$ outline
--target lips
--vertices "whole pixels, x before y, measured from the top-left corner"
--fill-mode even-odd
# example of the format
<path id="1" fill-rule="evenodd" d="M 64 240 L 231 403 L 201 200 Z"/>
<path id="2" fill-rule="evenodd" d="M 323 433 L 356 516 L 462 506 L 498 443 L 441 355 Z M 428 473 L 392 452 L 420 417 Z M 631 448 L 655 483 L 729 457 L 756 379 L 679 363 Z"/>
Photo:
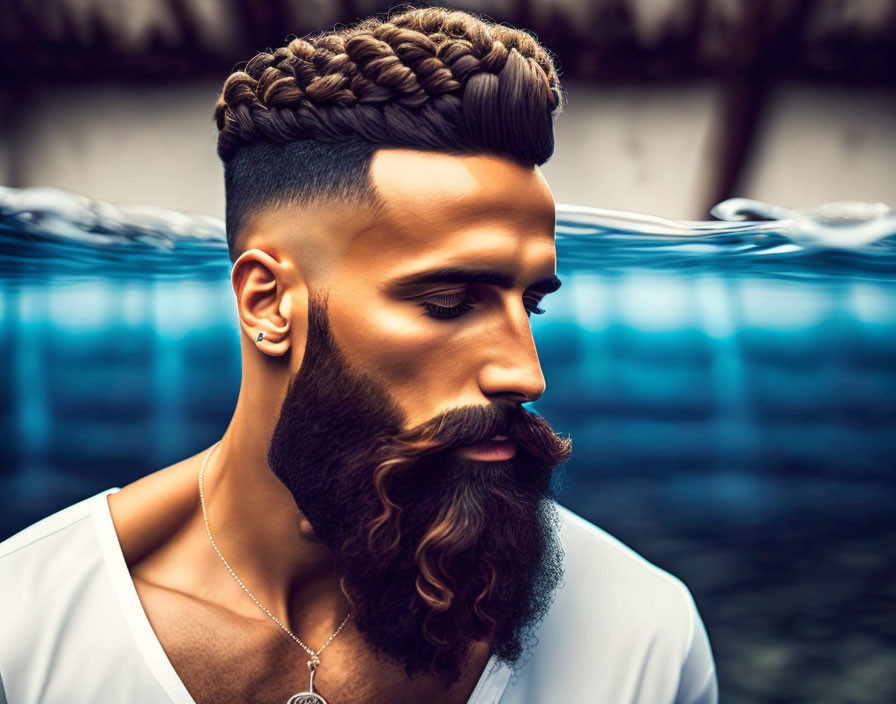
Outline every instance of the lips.
<path id="1" fill-rule="evenodd" d="M 504 435 L 494 435 L 488 440 L 475 444 L 459 447 L 456 451 L 457 455 L 466 459 L 500 461 L 512 458 L 516 453 L 517 448 L 515 442 Z"/>

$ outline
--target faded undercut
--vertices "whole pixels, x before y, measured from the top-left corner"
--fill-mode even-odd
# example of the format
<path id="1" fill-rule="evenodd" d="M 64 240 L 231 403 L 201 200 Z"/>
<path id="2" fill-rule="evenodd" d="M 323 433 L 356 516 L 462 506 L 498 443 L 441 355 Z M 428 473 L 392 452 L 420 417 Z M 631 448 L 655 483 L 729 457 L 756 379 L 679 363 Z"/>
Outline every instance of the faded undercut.
<path id="1" fill-rule="evenodd" d="M 287 204 L 305 205 L 333 198 L 349 207 L 379 207 L 367 173 L 376 149 L 389 146 L 432 150 L 455 155 L 489 154 L 507 158 L 525 166 L 542 165 L 554 154 L 553 119 L 562 108 L 563 96 L 552 54 L 525 31 L 500 25 L 473 13 L 436 7 L 399 10 L 385 19 L 372 17 L 340 30 L 291 40 L 287 46 L 260 53 L 226 79 L 214 113 L 219 132 L 217 150 L 224 164 L 227 238 L 231 262 L 241 254 L 238 239 L 249 217 L 263 207 Z"/>

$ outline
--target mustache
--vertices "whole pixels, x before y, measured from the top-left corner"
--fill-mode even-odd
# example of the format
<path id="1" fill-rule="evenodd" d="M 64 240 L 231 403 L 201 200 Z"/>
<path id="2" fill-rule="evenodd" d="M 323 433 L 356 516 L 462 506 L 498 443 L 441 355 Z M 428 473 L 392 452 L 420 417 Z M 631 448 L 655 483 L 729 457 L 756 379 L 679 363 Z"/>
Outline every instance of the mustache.
<path id="1" fill-rule="evenodd" d="M 403 508 L 390 494 L 390 487 L 406 476 L 422 458 L 429 456 L 444 455 L 461 446 L 479 443 L 497 435 L 504 435 L 516 442 L 519 454 L 533 458 L 538 465 L 551 469 L 568 461 L 572 450 L 572 439 L 560 437 L 542 417 L 519 406 L 492 405 L 488 406 L 471 406 L 450 411 L 419 426 L 391 436 L 380 436 L 378 445 L 380 449 L 373 473 L 374 490 L 382 505 L 382 513 L 370 521 L 368 528 L 368 549 L 385 555 L 396 548 L 401 538 L 400 533 L 394 534 L 388 543 L 377 545 L 377 536 L 387 524 L 394 521 Z M 497 470 L 506 470 L 509 462 L 491 462 Z"/>
<path id="2" fill-rule="evenodd" d="M 381 450 L 386 456 L 418 459 L 426 455 L 449 451 L 460 446 L 474 444 L 487 440 L 495 435 L 504 435 L 515 441 L 522 450 L 540 462 L 554 466 L 567 462 L 571 453 L 571 439 L 558 436 L 548 423 L 538 414 L 527 411 L 520 406 L 491 405 L 487 406 L 470 406 L 450 411 L 417 427 L 397 434 L 390 438 L 381 437 Z"/>

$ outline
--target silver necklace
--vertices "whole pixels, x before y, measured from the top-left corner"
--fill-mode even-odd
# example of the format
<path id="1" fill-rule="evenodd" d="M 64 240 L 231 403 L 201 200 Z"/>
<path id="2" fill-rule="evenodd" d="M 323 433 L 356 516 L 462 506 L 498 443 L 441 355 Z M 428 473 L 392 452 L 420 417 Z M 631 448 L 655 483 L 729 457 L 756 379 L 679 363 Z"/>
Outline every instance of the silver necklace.
<path id="1" fill-rule="evenodd" d="M 344 620 L 323 646 L 315 652 L 307 646 L 297 637 L 276 617 L 265 607 L 261 604 L 234 572 L 214 541 L 210 531 L 203 489 L 203 476 L 207 462 L 213 450 L 221 443 L 220 439 L 207 451 L 201 465 L 199 473 L 199 493 L 206 530 L 212 545 L 230 573 L 243 589 L 261 609 L 311 656 L 307 663 L 310 673 L 309 691 L 299 692 L 290 697 L 286 704 L 327 704 L 323 697 L 314 691 L 313 682 L 316 670 L 320 663 L 320 654 L 339 633 L 352 615 L 351 610 L 346 616 Z"/>

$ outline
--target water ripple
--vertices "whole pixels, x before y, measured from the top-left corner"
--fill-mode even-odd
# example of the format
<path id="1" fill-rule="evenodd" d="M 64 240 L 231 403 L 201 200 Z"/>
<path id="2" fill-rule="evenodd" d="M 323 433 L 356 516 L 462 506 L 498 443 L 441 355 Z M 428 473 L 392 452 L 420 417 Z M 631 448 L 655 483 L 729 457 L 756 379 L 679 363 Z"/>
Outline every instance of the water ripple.
<path id="1" fill-rule="evenodd" d="M 808 277 L 824 276 L 840 271 L 896 279 L 896 211 L 881 203 L 834 202 L 805 211 L 734 197 L 717 205 L 711 210 L 717 221 L 674 220 L 646 214 L 558 203 L 556 225 L 558 256 L 568 269 L 628 270 L 632 267 L 716 271 L 720 268 L 755 271 L 760 268 L 770 275 Z M 0 277 L 10 279 L 80 275 L 122 275 L 139 278 L 161 275 L 220 276 L 229 266 L 224 221 L 212 215 L 181 212 L 143 204 L 115 205 L 56 188 L 0 188 Z"/>

